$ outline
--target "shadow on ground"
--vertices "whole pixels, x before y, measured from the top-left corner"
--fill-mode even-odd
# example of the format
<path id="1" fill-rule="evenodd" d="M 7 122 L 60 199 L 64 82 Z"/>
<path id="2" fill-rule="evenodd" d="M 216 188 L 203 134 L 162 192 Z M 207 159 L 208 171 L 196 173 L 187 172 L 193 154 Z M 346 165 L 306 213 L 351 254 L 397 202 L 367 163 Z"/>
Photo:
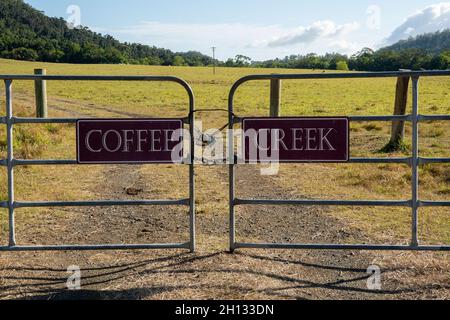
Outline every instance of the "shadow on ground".
<path id="1" fill-rule="evenodd" d="M 304 261 L 287 259 L 277 256 L 240 253 L 235 255 L 239 261 L 249 261 L 248 265 L 241 266 L 234 264 L 226 265 L 221 262 L 232 256 L 226 253 L 209 254 L 192 256 L 185 254 L 178 254 L 124 264 L 114 264 L 98 267 L 82 268 L 82 290 L 71 291 L 66 288 L 68 275 L 67 270 L 57 268 L 11 267 L 0 269 L 1 275 L 0 298 L 52 300 L 153 299 L 158 299 L 166 294 L 185 290 L 203 292 L 212 292 L 219 291 L 234 292 L 235 297 L 245 297 L 249 295 L 261 295 L 268 298 L 279 299 L 306 299 L 311 297 L 303 293 L 309 290 L 317 290 L 330 292 L 329 297 L 333 297 L 330 293 L 351 294 L 356 298 L 395 298 L 410 293 L 427 291 L 435 289 L 450 289 L 450 285 L 429 285 L 412 288 L 388 289 L 377 291 L 368 290 L 366 284 L 369 276 L 366 269 L 317 264 Z M 309 272 L 289 273 L 277 272 L 273 266 L 275 264 L 283 267 L 298 268 Z M 311 274 L 329 273 L 334 274 L 333 279 L 312 281 Z M 249 278 L 256 278 L 264 285 L 256 287 L 245 282 Z M 175 281 L 164 281 L 164 285 L 159 285 L 160 281 L 151 281 L 167 277 Z M 251 268 L 253 263 L 267 267 Z M 402 270 L 384 270 L 384 274 Z M 219 280 L 210 282 L 211 277 Z M 137 277 L 145 281 L 136 281 Z M 190 280 L 187 284 L 186 279 Z"/>

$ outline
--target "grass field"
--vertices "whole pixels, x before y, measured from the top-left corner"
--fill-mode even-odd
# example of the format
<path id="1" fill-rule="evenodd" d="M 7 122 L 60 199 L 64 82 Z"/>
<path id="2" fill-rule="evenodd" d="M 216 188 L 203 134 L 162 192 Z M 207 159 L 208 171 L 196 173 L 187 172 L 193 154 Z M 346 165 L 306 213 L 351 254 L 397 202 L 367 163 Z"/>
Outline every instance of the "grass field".
<path id="1" fill-rule="evenodd" d="M 66 116 L 115 117 L 141 116 L 146 117 L 186 117 L 188 107 L 186 94 L 180 86 L 168 83 L 78 82 L 48 82 L 50 117 Z M 410 199 L 411 170 L 405 165 L 348 165 L 314 164 L 310 165 L 283 165 L 280 174 L 273 179 L 274 186 L 288 191 L 292 197 L 351 199 Z M 287 81 L 283 82 L 282 111 L 283 116 L 300 116 L 385 115 L 392 114 L 396 79 L 359 79 L 355 80 L 331 80 Z M 299 70 L 251 69 L 233 69 L 219 68 L 216 76 L 207 68 L 132 66 L 118 65 L 72 65 L 20 62 L 0 59 L 0 74 L 31 74 L 36 67 L 45 67 L 48 74 L 142 75 L 174 75 L 184 79 L 190 83 L 195 93 L 197 109 L 226 108 L 229 89 L 236 80 L 247 74 L 312 72 Z M 91 191 L 104 168 L 100 166 L 76 167 L 29 167 L 16 169 L 16 198 L 22 200 L 57 200 L 96 199 Z M 410 210 L 394 208 L 345 208 L 330 210 L 329 214 L 362 231 L 377 242 L 406 243 L 410 240 Z M 15 130 L 16 158 L 47 158 L 70 159 L 75 157 L 75 127 L 68 125 L 43 125 L 39 126 L 17 126 Z M 203 167 L 198 169 L 198 212 L 204 214 L 227 211 L 227 183 L 226 168 L 214 169 Z M 390 123 L 352 123 L 352 156 L 388 157 L 396 154 L 382 154 L 378 151 L 389 141 Z M 420 109 L 422 114 L 450 114 L 450 78 L 422 78 L 420 86 Z M 423 242 L 433 244 L 441 243 L 450 244 L 450 217 L 448 208 L 432 208 L 420 211 L 420 237 Z M 236 97 L 236 115 L 241 116 L 268 116 L 269 86 L 268 82 L 251 82 L 242 87 Z M 450 196 L 450 165 L 431 165 L 421 168 L 420 195 L 424 200 L 448 200 Z M 450 157 L 450 123 L 421 124 L 420 156 Z M 20 116 L 34 116 L 33 82 L 17 81 L 14 85 L 14 113 Z M 227 122 L 227 112 L 205 113 L 196 116 L 203 121 L 203 128 L 220 128 Z M 163 190 L 154 190 L 155 196 L 169 190 L 174 198 L 184 192 L 169 177 Z M 20 223 L 39 218 L 37 210 L 20 210 L 18 232 L 26 227 Z M 0 200 L 6 198 L 6 175 L 4 169 L 0 173 Z M 0 159 L 5 157 L 5 131 L 2 125 L 0 133 Z M 0 238 L 4 243 L 7 216 L 3 209 Z M 146 166 L 141 170 L 151 179 L 155 166 Z M 4 87 L 1 83 L 1 113 L 4 114 Z M 175 167 L 171 177 L 183 174 L 183 168 Z M 63 211 L 54 210 L 54 215 L 64 215 Z"/>

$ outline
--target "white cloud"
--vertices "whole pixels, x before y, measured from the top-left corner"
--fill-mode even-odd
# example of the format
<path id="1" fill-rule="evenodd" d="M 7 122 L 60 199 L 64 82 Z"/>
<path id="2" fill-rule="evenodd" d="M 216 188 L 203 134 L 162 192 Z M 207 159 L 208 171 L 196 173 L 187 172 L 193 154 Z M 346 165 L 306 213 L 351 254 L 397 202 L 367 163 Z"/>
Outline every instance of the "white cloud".
<path id="1" fill-rule="evenodd" d="M 297 44 L 307 44 L 322 39 L 336 39 L 348 34 L 359 29 L 360 25 L 356 22 L 341 25 L 337 25 L 334 21 L 329 20 L 318 21 L 307 27 L 300 27 L 295 30 L 288 33 L 279 38 L 275 38 L 267 42 L 268 47 L 276 47 L 289 46 Z"/>
<path id="2" fill-rule="evenodd" d="M 435 4 L 427 7 L 422 10 L 418 11 L 406 19 L 403 24 L 396 28 L 393 32 L 385 41 L 385 45 L 389 45 L 397 42 L 400 40 L 410 38 L 408 37 L 450 28 L 450 2 L 442 2 L 444 3 Z"/>
<path id="3" fill-rule="evenodd" d="M 332 52 L 337 52 L 351 55 L 359 50 L 364 47 L 364 46 L 357 42 L 352 42 L 345 40 L 339 40 L 335 41 L 331 41 L 328 46 L 329 50 L 327 51 Z"/>
<path id="4" fill-rule="evenodd" d="M 119 34 L 148 42 L 156 43 L 161 46 L 172 47 L 185 47 L 194 50 L 213 45 L 219 46 L 236 47 L 241 47 L 251 42 L 268 34 L 281 35 L 286 30 L 276 25 L 272 25 L 262 26 L 237 23 L 233 24 L 199 24 L 177 23 L 147 22 L 143 22 L 138 25 L 127 27 L 112 32 Z"/>
<path id="5" fill-rule="evenodd" d="M 237 23 L 227 24 L 168 23 L 148 21 L 114 30 L 103 30 L 95 27 L 96 32 L 108 33 L 124 41 L 142 43 L 170 49 L 176 51 L 196 50 L 208 54 L 212 53 L 210 47 L 214 45 L 218 47 L 218 57 L 223 60 L 238 54 L 248 55 L 257 60 L 280 57 L 294 53 L 312 52 L 323 53 L 327 51 L 338 51 L 344 53 L 352 53 L 358 50 L 353 43 L 347 42 L 344 36 L 359 28 L 359 23 L 353 23 L 338 25 L 331 21 L 327 20 L 316 22 L 306 27 L 285 27 L 278 25 L 257 25 Z M 336 43 L 336 47 L 330 47 L 330 43 Z M 324 39 L 328 41 L 317 41 Z"/>

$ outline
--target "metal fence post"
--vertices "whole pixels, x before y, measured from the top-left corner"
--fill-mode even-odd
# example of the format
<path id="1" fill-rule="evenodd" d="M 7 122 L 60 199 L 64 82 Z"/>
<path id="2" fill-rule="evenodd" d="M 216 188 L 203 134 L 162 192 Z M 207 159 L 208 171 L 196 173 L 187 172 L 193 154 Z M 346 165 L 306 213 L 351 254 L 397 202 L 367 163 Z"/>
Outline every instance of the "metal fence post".
<path id="1" fill-rule="evenodd" d="M 12 80 L 5 80 L 6 96 L 6 114 L 7 136 L 7 162 L 8 184 L 8 200 L 9 222 L 9 246 L 12 247 L 16 245 L 15 236 L 15 229 L 14 206 L 14 175 L 13 152 L 13 122 L 12 99 Z"/>
<path id="2" fill-rule="evenodd" d="M 47 94 L 47 90 L 46 81 L 44 80 L 35 80 L 35 89 L 36 111 L 36 117 L 39 118 L 46 118 L 48 117 Z M 46 69 L 35 69 L 34 72 L 37 75 L 46 75 Z"/>
<path id="3" fill-rule="evenodd" d="M 419 196 L 419 78 L 420 77 L 416 76 L 412 78 L 413 105 L 412 120 L 412 182 L 411 180 L 412 187 L 412 241 L 411 245 L 415 247 L 419 246 L 418 231 L 418 212 L 419 202 L 418 204 Z"/>

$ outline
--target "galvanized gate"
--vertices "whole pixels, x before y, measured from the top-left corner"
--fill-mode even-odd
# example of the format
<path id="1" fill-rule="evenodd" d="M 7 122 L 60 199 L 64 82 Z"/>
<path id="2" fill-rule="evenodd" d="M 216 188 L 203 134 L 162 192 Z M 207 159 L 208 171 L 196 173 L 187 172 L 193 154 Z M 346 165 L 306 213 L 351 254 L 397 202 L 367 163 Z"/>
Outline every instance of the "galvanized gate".
<path id="1" fill-rule="evenodd" d="M 450 71 L 427 71 L 423 72 L 392 72 L 370 73 L 308 74 L 260 75 L 251 75 L 238 80 L 233 86 L 229 95 L 229 129 L 233 131 L 234 125 L 242 122 L 241 118 L 234 115 L 234 97 L 237 90 L 241 85 L 250 81 L 273 80 L 327 79 L 343 79 L 403 77 L 411 77 L 413 84 L 413 114 L 401 116 L 354 116 L 348 117 L 350 121 L 356 122 L 377 121 L 404 121 L 412 123 L 412 156 L 405 158 L 351 158 L 349 163 L 360 164 L 408 164 L 412 169 L 411 199 L 394 201 L 389 200 L 375 201 L 310 200 L 242 199 L 237 198 L 235 193 L 236 181 L 236 157 L 234 149 L 234 136 L 230 134 L 228 149 L 230 153 L 228 159 L 233 159 L 229 167 L 229 187 L 230 251 L 241 248 L 272 249 L 331 249 L 342 250 L 346 249 L 357 250 L 407 250 L 450 251 L 450 246 L 423 246 L 419 244 L 418 229 L 418 210 L 422 207 L 450 207 L 450 201 L 428 201 L 419 199 L 419 166 L 426 164 L 437 164 L 450 163 L 450 158 L 424 158 L 419 156 L 419 122 L 424 121 L 450 121 L 450 115 L 419 115 L 419 77 L 450 76 Z M 247 205 L 271 205 L 278 206 L 289 205 L 312 206 L 353 206 L 410 207 L 412 211 L 412 239 L 410 245 L 378 245 L 356 244 L 349 245 L 327 244 L 293 244 L 251 243 L 237 242 L 235 232 L 235 207 Z"/>
<path id="2" fill-rule="evenodd" d="M 0 247 L 0 251 L 30 251 L 73 250 L 110 250 L 133 249 L 189 249 L 192 253 L 195 249 L 195 218 L 194 167 L 194 139 L 190 139 L 190 149 L 187 163 L 189 167 L 189 199 L 172 200 L 104 201 L 43 202 L 32 202 L 16 201 L 14 194 L 14 168 L 18 166 L 70 165 L 78 165 L 77 160 L 23 160 L 14 158 L 13 133 L 13 126 L 23 124 L 44 124 L 48 123 L 67 124 L 74 124 L 80 119 L 70 118 L 57 118 L 51 119 L 13 117 L 13 105 L 12 86 L 14 80 L 21 80 L 34 81 L 38 80 L 59 81 L 122 81 L 173 82 L 182 86 L 187 92 L 189 99 L 189 113 L 182 121 L 189 126 L 190 136 L 194 137 L 194 118 L 195 102 L 192 88 L 183 80 L 175 77 L 165 76 L 53 76 L 31 75 L 1 75 L 0 79 L 4 80 L 6 89 L 6 117 L 0 117 L 0 123 L 6 125 L 7 133 L 7 159 L 0 159 L 0 165 L 7 168 L 8 201 L 0 202 L 0 207 L 7 208 L 9 213 L 9 245 Z M 21 246 L 16 243 L 15 230 L 15 209 L 21 208 L 60 207 L 103 207 L 106 206 L 189 206 L 190 226 L 190 238 L 188 242 L 184 243 L 160 244 L 123 244 L 111 245 L 107 244 L 95 245 L 63 245 L 41 246 Z"/>
<path id="3" fill-rule="evenodd" d="M 349 163 L 362 164 L 373 164 L 394 163 L 410 165 L 412 172 L 412 196 L 410 200 L 361 201 L 321 200 L 283 200 L 239 199 L 235 197 L 236 157 L 234 150 L 234 136 L 229 134 L 229 159 L 234 159 L 229 166 L 230 251 L 241 248 L 308 249 L 392 250 L 435 250 L 450 251 L 450 246 L 423 246 L 419 244 L 418 231 L 418 211 L 420 207 L 450 207 L 450 201 L 428 201 L 419 199 L 419 169 L 421 165 L 433 163 L 437 164 L 450 163 L 450 158 L 424 158 L 419 156 L 419 122 L 424 121 L 450 121 L 450 115 L 419 115 L 419 78 L 433 76 L 450 76 L 450 71 L 439 71 L 435 72 L 394 72 L 372 73 L 314 74 L 258 75 L 244 77 L 234 84 L 229 94 L 229 130 L 243 120 L 234 114 L 234 94 L 241 85 L 249 81 L 259 80 L 330 79 L 408 77 L 413 78 L 413 111 L 411 115 L 397 116 L 354 116 L 348 117 L 350 121 L 358 122 L 373 121 L 406 121 L 412 123 L 412 156 L 405 158 L 351 158 Z M 194 176 L 195 144 L 194 139 L 190 139 L 189 168 L 189 199 L 174 200 L 106 201 L 40 202 L 32 202 L 16 201 L 14 194 L 14 168 L 18 166 L 67 165 L 77 165 L 77 160 L 29 160 L 15 159 L 13 151 L 13 126 L 22 124 L 75 123 L 80 119 L 72 118 L 42 119 L 13 117 L 12 85 L 14 80 L 84 81 L 165 81 L 179 83 L 189 95 L 189 114 L 183 120 L 189 127 L 190 135 L 194 138 L 194 122 L 195 106 L 194 95 L 189 85 L 184 81 L 175 77 L 151 76 L 66 76 L 13 75 L 0 77 L 6 84 L 6 117 L 0 117 L 0 124 L 6 125 L 7 133 L 7 159 L 0 160 L 0 166 L 7 167 L 8 183 L 8 201 L 0 202 L 0 206 L 9 210 L 9 245 L 0 247 L 0 251 L 82 250 L 157 249 L 184 249 L 195 250 L 195 209 Z M 298 244 L 246 243 L 236 242 L 235 233 L 235 207 L 244 205 L 278 205 L 327 206 L 373 206 L 410 207 L 412 211 L 412 239 L 410 245 L 374 245 Z M 17 244 L 15 238 L 14 210 L 20 208 L 59 207 L 141 206 L 156 206 L 189 206 L 190 224 L 190 242 L 169 244 L 67 245 L 41 246 L 22 246 Z"/>

